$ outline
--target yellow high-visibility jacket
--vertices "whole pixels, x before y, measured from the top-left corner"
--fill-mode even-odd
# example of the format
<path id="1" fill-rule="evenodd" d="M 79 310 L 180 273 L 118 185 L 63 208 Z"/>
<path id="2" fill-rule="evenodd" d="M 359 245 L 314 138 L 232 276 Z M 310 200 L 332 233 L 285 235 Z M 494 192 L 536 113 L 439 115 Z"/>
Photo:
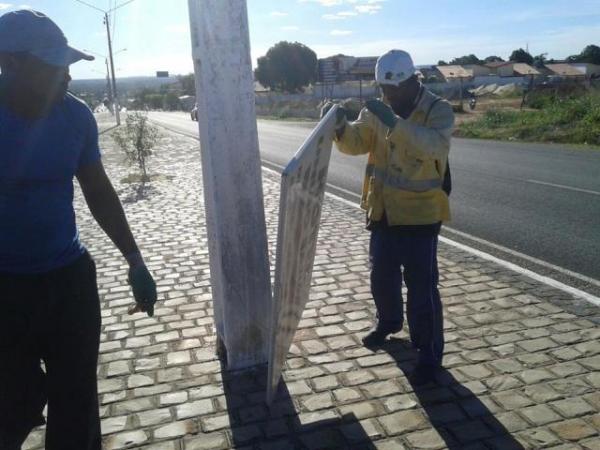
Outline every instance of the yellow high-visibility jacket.
<path id="1" fill-rule="evenodd" d="M 364 107 L 357 120 L 346 124 L 343 133 L 335 139 L 338 149 L 343 153 L 352 155 L 369 154 L 362 194 L 361 208 L 367 211 L 370 221 L 380 221 L 385 210 L 388 225 L 425 225 L 450 220 L 450 214 L 448 197 L 442 188 L 454 122 L 454 114 L 450 104 L 422 87 L 414 110 L 406 120 L 400 118 L 393 130 L 387 127 L 373 114 Z"/>

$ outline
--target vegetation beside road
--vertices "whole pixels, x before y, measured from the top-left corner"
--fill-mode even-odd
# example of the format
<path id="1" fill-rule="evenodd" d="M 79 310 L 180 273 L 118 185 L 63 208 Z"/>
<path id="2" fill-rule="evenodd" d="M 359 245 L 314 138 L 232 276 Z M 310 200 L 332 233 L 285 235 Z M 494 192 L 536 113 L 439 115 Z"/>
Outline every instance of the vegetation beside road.
<path id="1" fill-rule="evenodd" d="M 576 144 L 584 144 L 600 146 L 600 90 L 595 90 L 565 98 L 561 98 L 551 94 L 538 95 L 529 102 L 529 109 L 521 111 L 513 110 L 489 109 L 478 119 L 459 124 L 456 135 L 462 137 L 486 139 L 511 140 Z"/>

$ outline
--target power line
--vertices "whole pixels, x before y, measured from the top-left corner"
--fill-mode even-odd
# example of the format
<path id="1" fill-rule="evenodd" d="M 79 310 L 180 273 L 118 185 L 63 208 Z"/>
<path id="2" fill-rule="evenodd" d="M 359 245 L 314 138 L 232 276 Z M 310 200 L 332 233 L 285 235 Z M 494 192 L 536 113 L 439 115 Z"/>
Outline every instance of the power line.
<path id="1" fill-rule="evenodd" d="M 117 10 L 122 7 L 127 5 L 127 4 L 131 3 L 136 0 L 129 0 L 127 1 L 126 1 L 117 6 L 116 6 L 109 11 L 108 12 L 116 11 Z"/>
<path id="2" fill-rule="evenodd" d="M 82 0 L 74 0 L 77 2 L 85 5 L 103 13 L 105 13 L 105 11 L 97 7 Z"/>

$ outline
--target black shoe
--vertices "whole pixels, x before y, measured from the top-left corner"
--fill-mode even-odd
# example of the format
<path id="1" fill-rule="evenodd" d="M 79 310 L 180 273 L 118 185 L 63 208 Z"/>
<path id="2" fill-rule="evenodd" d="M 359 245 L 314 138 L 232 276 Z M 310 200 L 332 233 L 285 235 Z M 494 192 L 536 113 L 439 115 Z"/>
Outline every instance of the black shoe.
<path id="1" fill-rule="evenodd" d="M 393 328 L 389 328 L 377 327 L 370 331 L 367 335 L 362 338 L 363 345 L 368 348 L 372 348 L 381 347 L 385 342 L 388 335 L 398 332 L 402 329 L 402 326 L 398 326 Z"/>
<path id="2" fill-rule="evenodd" d="M 436 374 L 440 367 L 434 365 L 424 364 L 417 364 L 413 371 L 408 377 L 410 382 L 414 386 L 422 386 L 427 384 L 436 382 Z"/>

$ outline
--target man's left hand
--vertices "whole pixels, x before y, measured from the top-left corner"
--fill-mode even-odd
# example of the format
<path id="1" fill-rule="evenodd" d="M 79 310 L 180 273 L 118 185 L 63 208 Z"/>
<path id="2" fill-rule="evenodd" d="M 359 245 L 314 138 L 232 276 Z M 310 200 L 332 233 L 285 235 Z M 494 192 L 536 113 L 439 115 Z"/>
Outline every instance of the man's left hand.
<path id="1" fill-rule="evenodd" d="M 134 296 L 137 305 L 128 311 L 130 315 L 139 312 L 146 312 L 150 318 L 154 313 L 154 305 L 157 299 L 156 286 L 152 276 L 148 270 L 145 264 L 141 264 L 130 267 L 128 276 L 128 280 L 132 288 Z"/>
<path id="2" fill-rule="evenodd" d="M 365 104 L 366 108 L 372 113 L 385 125 L 389 128 L 393 129 L 398 121 L 398 116 L 395 115 L 391 107 L 379 100 L 374 99 L 372 100 L 368 100 Z"/>

